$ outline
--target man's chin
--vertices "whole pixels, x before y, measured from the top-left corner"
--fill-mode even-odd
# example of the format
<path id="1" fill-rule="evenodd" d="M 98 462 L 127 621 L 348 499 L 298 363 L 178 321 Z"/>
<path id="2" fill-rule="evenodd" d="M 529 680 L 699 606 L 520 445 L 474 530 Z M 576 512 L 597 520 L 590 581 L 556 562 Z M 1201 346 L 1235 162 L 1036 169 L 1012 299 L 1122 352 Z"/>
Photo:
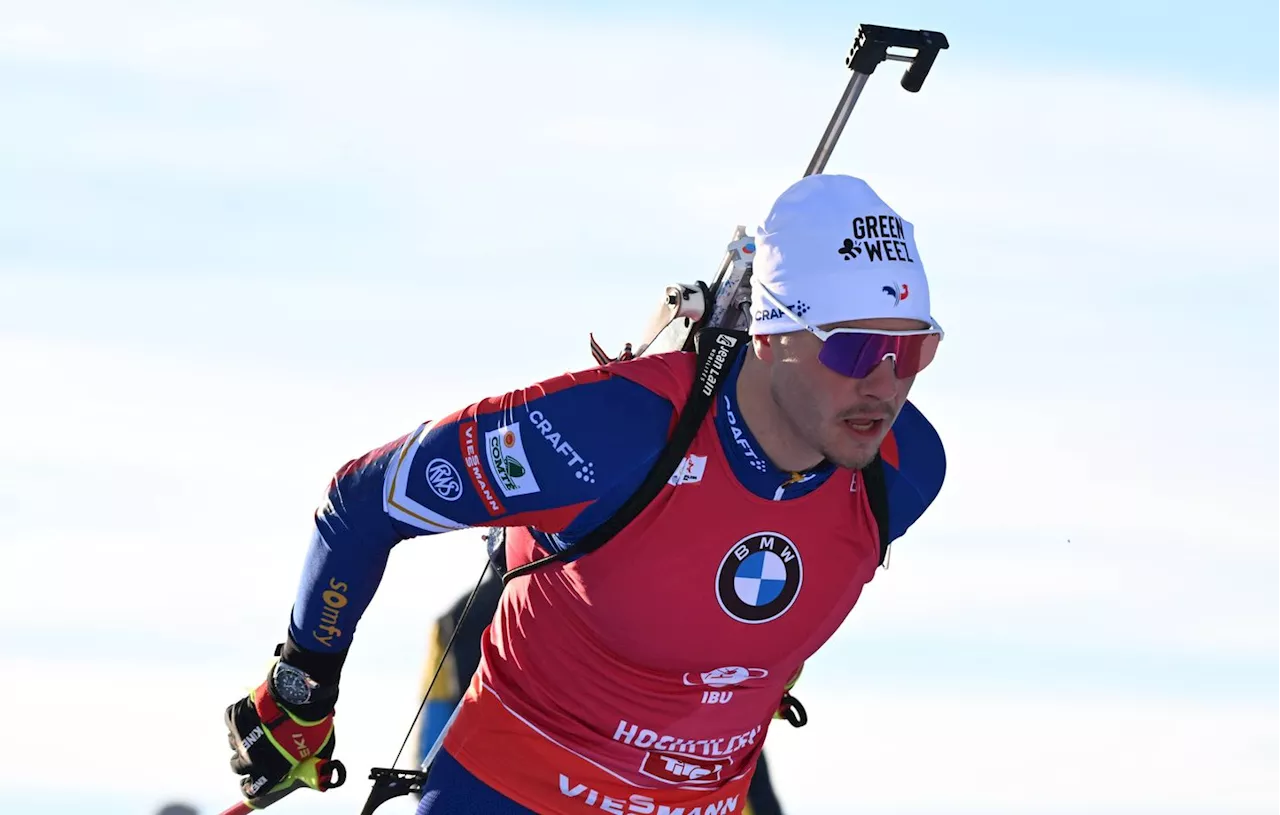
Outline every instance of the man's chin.
<path id="1" fill-rule="evenodd" d="M 870 433 L 851 432 L 847 427 L 843 427 L 838 443 L 828 450 L 826 458 L 839 466 L 851 469 L 863 469 L 874 460 L 889 429 L 889 425 L 881 423 L 881 427 L 877 428 L 880 432 Z"/>
<path id="2" fill-rule="evenodd" d="M 826 455 L 827 460 L 845 469 L 860 470 L 865 468 L 873 462 L 878 452 L 878 445 L 854 448 L 847 445 L 838 452 L 832 451 Z"/>

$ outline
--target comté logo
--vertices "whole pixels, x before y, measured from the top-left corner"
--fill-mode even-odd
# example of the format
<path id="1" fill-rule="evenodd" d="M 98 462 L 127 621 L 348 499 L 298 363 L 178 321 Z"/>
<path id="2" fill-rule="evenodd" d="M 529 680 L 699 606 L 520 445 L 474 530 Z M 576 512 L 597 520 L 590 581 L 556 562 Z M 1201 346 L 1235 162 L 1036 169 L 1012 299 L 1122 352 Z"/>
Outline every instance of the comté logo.
<path id="1" fill-rule="evenodd" d="M 649 751 L 646 755 L 641 767 L 641 772 L 650 777 L 673 784 L 712 784 L 721 782 L 724 771 L 732 763 L 729 758 L 716 759 L 693 756 L 680 753 L 657 751 Z"/>

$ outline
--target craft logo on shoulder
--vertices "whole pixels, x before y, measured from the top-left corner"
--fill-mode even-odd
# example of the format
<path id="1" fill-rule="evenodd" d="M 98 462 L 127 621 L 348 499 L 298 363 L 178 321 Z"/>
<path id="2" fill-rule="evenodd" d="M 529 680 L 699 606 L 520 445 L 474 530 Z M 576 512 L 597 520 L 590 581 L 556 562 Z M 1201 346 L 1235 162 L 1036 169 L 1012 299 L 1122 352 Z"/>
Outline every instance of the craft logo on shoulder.
<path id="1" fill-rule="evenodd" d="M 589 483 L 595 483 L 594 464 L 585 460 L 554 426 L 542 410 L 534 410 L 529 413 L 529 420 L 556 452 L 565 458 L 568 464 L 572 468 L 577 479 Z"/>
<path id="2" fill-rule="evenodd" d="M 473 420 L 459 425 L 459 442 L 464 464 L 475 488 L 489 514 L 494 517 L 505 514 L 506 509 L 497 497 L 481 462 L 477 426 Z"/>
<path id="3" fill-rule="evenodd" d="M 723 559 L 717 574 L 715 588 L 720 607 L 733 619 L 750 624 L 764 623 L 778 618 L 789 609 L 800 591 L 802 580 L 802 565 L 799 553 L 793 542 L 785 536 L 775 532 L 759 532 L 744 538 L 735 544 Z"/>
<path id="4" fill-rule="evenodd" d="M 426 478 L 431 489 L 437 496 L 446 501 L 456 501 L 461 497 L 463 489 L 461 477 L 450 461 L 440 458 L 434 458 L 426 465 Z"/>
<path id="5" fill-rule="evenodd" d="M 869 215 L 854 218 L 851 223 L 853 237 L 844 239 L 837 250 L 845 262 L 865 256 L 867 262 L 887 261 L 915 263 L 902 219 L 887 215 Z"/>
<path id="6" fill-rule="evenodd" d="M 490 469 L 494 474 L 501 492 L 507 497 L 540 492 L 540 488 L 533 474 L 521 439 L 519 423 L 511 425 L 506 425 L 485 433 L 485 450 Z"/>

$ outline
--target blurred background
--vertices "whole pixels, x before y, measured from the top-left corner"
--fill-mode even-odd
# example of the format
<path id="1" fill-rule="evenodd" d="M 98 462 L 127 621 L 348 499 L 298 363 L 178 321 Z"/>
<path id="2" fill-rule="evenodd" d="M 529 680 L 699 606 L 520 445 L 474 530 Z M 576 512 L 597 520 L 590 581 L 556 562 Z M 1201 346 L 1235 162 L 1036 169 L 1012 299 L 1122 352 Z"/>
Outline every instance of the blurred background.
<path id="1" fill-rule="evenodd" d="M 827 169 L 862 176 L 915 227 L 946 343 L 912 394 L 948 445 L 948 483 L 796 688 L 812 719 L 803 730 L 778 723 L 769 736 L 773 781 L 790 813 L 833 813 L 1275 813 L 1280 806 L 1277 251 L 1277 5 L 1263 2 L 792 2 L 610 4 L 316 0 L 100 3 L 0 2 L 0 632 L 0 812 L 210 815 L 237 801 L 222 710 L 260 680 L 286 627 L 316 506 L 334 469 L 437 414 L 561 372 L 589 367 L 588 331 L 613 353 L 635 340 L 669 282 L 710 279 L 736 224 L 754 229 L 774 198 L 801 174 L 849 78 L 843 60 L 860 23 L 940 30 L 951 40 L 919 95 L 902 92 L 896 62 L 873 75 Z M 415 714 L 430 621 L 473 584 L 485 561 L 479 531 L 402 543 L 356 636 L 338 712 L 337 749 L 352 778 L 327 794 L 295 793 L 270 812 L 356 813 L 368 792 L 367 768 L 390 764 Z M 402 798 L 379 815 L 413 811 Z"/>

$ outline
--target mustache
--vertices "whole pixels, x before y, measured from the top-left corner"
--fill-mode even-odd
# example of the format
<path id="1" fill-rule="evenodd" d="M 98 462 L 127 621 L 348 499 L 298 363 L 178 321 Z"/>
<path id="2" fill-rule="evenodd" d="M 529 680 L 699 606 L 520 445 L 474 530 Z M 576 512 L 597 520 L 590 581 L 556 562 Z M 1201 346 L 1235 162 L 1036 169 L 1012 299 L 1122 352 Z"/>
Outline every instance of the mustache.
<path id="1" fill-rule="evenodd" d="M 888 422 L 894 418 L 895 412 L 892 406 L 888 404 L 875 407 L 862 407 L 841 412 L 837 417 L 842 421 L 863 421 L 879 419 Z"/>

